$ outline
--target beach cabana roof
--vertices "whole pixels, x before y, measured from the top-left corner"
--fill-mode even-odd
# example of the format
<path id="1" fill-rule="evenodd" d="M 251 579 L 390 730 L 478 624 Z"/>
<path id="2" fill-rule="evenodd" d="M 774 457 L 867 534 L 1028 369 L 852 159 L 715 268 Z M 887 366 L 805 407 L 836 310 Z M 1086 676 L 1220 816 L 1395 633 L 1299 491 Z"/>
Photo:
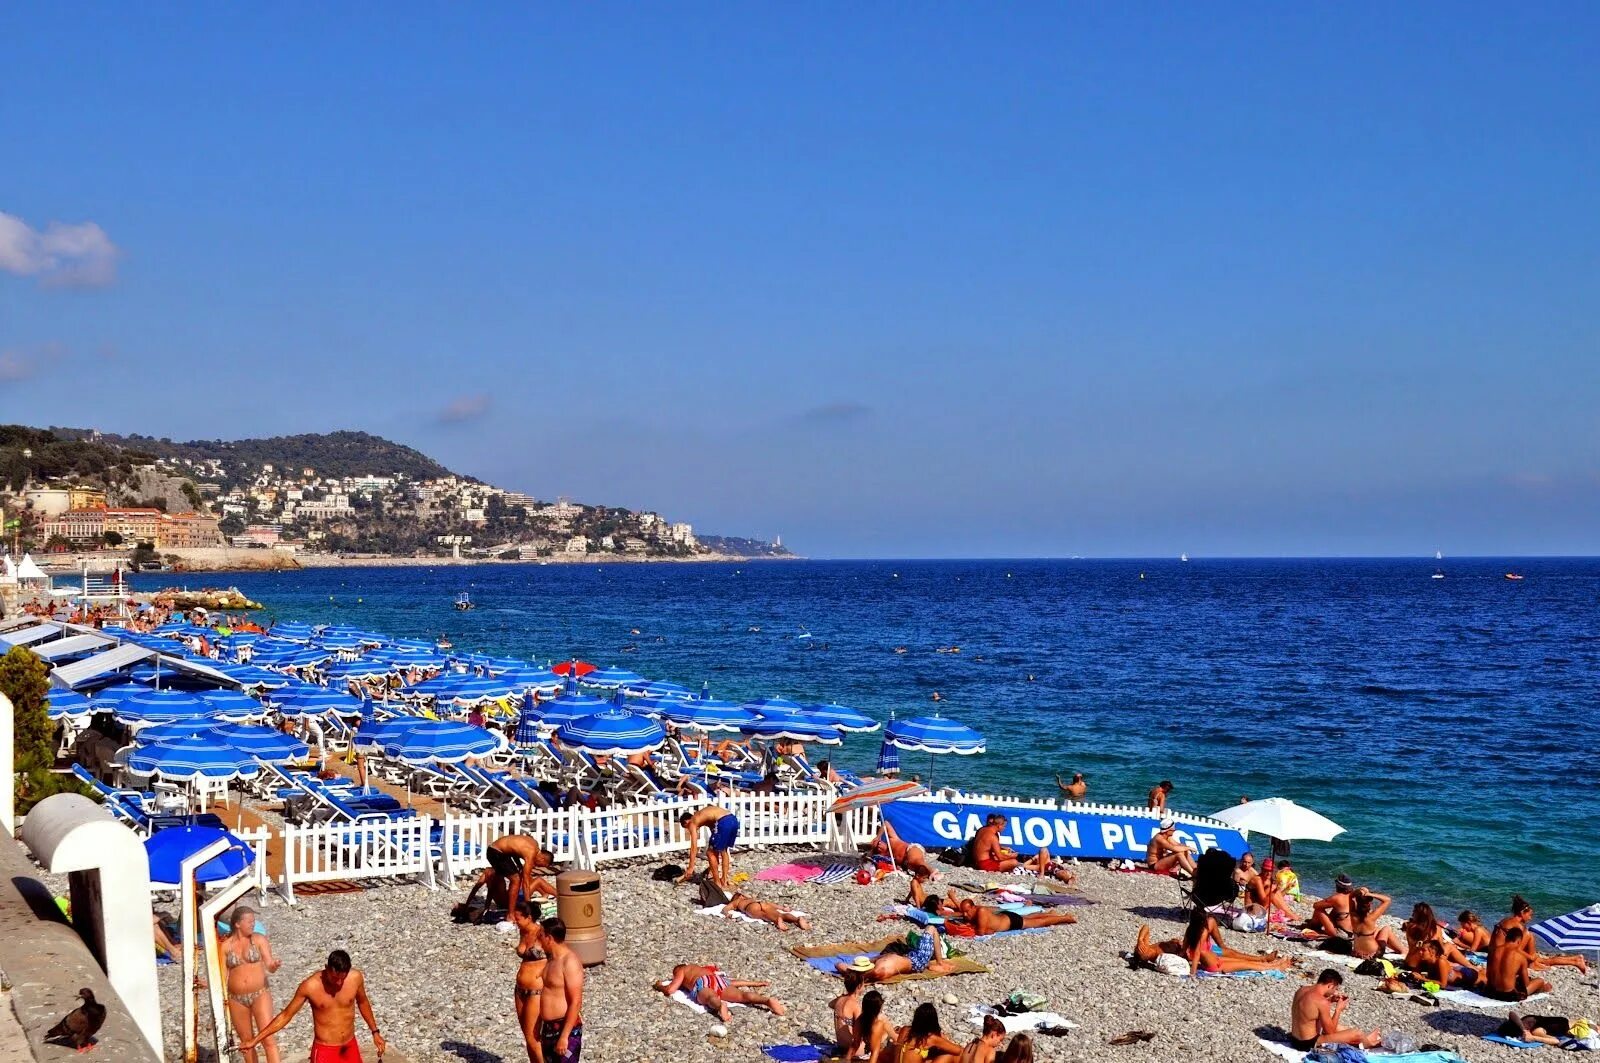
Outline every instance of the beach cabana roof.
<path id="1" fill-rule="evenodd" d="M 25 553 L 24 557 L 16 569 L 16 576 L 17 580 L 38 579 L 47 579 L 48 577 L 32 558 L 30 553 Z"/>
<path id="2" fill-rule="evenodd" d="M 33 652 L 46 661 L 50 662 L 91 652 L 114 645 L 114 640 L 101 635 L 83 634 L 75 635 L 36 645 L 32 648 Z"/>
<path id="3" fill-rule="evenodd" d="M 10 647 L 31 645 L 57 636 L 64 630 L 60 624 L 45 622 L 38 625 L 0 634 L 0 642 Z"/>

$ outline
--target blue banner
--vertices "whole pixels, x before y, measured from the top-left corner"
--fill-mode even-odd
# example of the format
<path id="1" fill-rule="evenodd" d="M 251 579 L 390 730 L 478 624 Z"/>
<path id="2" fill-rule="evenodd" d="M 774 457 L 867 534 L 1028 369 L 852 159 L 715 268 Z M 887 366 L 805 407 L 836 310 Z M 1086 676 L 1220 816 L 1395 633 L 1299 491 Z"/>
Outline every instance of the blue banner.
<path id="1" fill-rule="evenodd" d="M 990 813 L 1002 815 L 1007 821 L 999 840 L 1004 847 L 1029 855 L 1047 847 L 1052 855 L 1095 859 L 1130 858 L 1142 861 L 1158 823 L 1154 815 L 995 805 L 980 803 L 903 800 L 882 805 L 881 813 L 902 840 L 931 849 L 960 848 L 976 833 Z M 1202 852 L 1217 846 L 1237 857 L 1249 848 L 1241 832 L 1228 827 L 1188 822 L 1179 813 L 1176 834 L 1180 842 Z"/>

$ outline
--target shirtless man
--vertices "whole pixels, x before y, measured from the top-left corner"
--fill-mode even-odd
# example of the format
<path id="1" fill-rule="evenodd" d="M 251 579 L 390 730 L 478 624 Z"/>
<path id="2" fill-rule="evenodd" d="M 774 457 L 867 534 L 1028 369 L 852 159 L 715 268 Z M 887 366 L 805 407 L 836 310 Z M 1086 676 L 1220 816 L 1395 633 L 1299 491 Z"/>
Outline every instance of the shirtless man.
<path id="1" fill-rule="evenodd" d="M 925 881 L 934 877 L 934 871 L 928 861 L 926 852 L 923 846 L 906 842 L 898 836 L 891 824 L 885 819 L 882 824 L 882 831 L 873 841 L 870 851 L 873 855 L 887 856 L 893 860 L 896 866 L 916 879 Z"/>
<path id="2" fill-rule="evenodd" d="M 793 926 L 808 932 L 813 928 L 808 919 L 796 912 L 769 902 L 764 902 L 741 892 L 735 892 L 723 907 L 722 918 L 730 918 L 736 914 L 743 914 L 750 918 L 770 923 L 785 933 Z"/>
<path id="3" fill-rule="evenodd" d="M 1337 970 L 1325 969 L 1314 984 L 1301 987 L 1294 994 L 1291 1010 L 1290 1046 L 1299 1051 L 1307 1051 L 1323 1043 L 1347 1044 L 1365 1048 L 1375 1047 L 1381 1043 L 1381 1032 L 1375 1029 L 1369 1033 L 1356 1028 L 1344 1028 L 1339 1023 L 1349 998 L 1341 992 L 1343 979 Z"/>
<path id="4" fill-rule="evenodd" d="M 1521 1001 L 1534 994 L 1548 991 L 1554 987 L 1547 980 L 1533 977 L 1531 973 L 1533 966 L 1523 942 L 1532 935 L 1520 927 L 1512 927 L 1505 932 L 1499 945 L 1491 948 L 1487 962 L 1485 984 L 1480 991 L 1485 995 L 1504 1001 Z"/>
<path id="5" fill-rule="evenodd" d="M 973 866 L 979 870 L 989 872 L 1009 872 L 1028 864 L 1036 864 L 1035 872 L 1050 865 L 1048 849 L 1041 849 L 1039 854 L 1031 860 L 1025 860 L 1014 851 L 1001 846 L 999 839 L 1005 825 L 1005 816 L 991 813 L 985 820 L 985 825 L 977 831 L 972 840 L 972 850 Z"/>
<path id="6" fill-rule="evenodd" d="M 679 817 L 679 822 L 688 833 L 690 846 L 684 874 L 677 880 L 681 884 L 687 882 L 693 874 L 699 847 L 699 833 L 702 827 L 709 831 L 707 865 L 713 883 L 727 893 L 732 893 L 730 851 L 737 838 L 740 825 L 738 818 L 729 810 L 716 805 L 708 805 L 695 812 L 684 811 Z"/>
<path id="7" fill-rule="evenodd" d="M 581 962 L 573 951 L 565 945 L 566 925 L 559 917 L 542 920 L 537 939 L 539 947 L 547 957 L 539 1004 L 539 1020 L 537 1032 L 545 1063 L 578 1063 L 582 1044 L 582 1010 L 585 972 Z"/>
<path id="8" fill-rule="evenodd" d="M 354 1023 L 357 1008 L 368 1027 L 380 1059 L 386 1050 L 386 1042 L 379 1031 L 367 993 L 363 973 L 352 969 L 350 958 L 344 950 L 335 950 L 329 954 L 325 968 L 302 981 L 288 1005 L 254 1037 L 240 1042 L 240 1050 L 249 1052 L 266 1039 L 281 1032 L 307 1002 L 312 1007 L 313 1041 L 309 1063 L 361 1063 L 360 1050 L 355 1038 Z"/>
<path id="9" fill-rule="evenodd" d="M 479 917 L 493 909 L 512 912 L 519 901 L 538 895 L 555 898 L 557 892 L 555 886 L 535 871 L 551 868 L 554 856 L 544 849 L 531 836 L 514 834 L 498 838 L 487 847 L 485 854 L 489 864 L 470 889 L 466 899 L 452 910 L 453 915 L 463 916 L 468 913 L 479 890 L 487 888 L 486 907 Z"/>
<path id="10" fill-rule="evenodd" d="M 1173 790 L 1173 783 L 1169 780 L 1163 780 L 1150 790 L 1147 796 L 1147 810 L 1161 811 L 1166 809 L 1168 798 Z"/>
<path id="11" fill-rule="evenodd" d="M 1169 874 L 1178 868 L 1193 876 L 1196 866 L 1192 855 L 1194 850 L 1178 841 L 1176 837 L 1176 821 L 1167 815 L 1161 820 L 1159 828 L 1153 835 L 1147 847 L 1145 862 L 1147 869 L 1158 874 Z"/>
<path id="12" fill-rule="evenodd" d="M 1249 901 L 1270 911 L 1275 910 L 1291 920 L 1298 917 L 1288 904 L 1274 879 L 1263 878 L 1255 867 L 1253 852 L 1247 850 L 1240 858 L 1235 875 L 1236 880 L 1245 890 Z"/>
<path id="13" fill-rule="evenodd" d="M 1542 956 L 1538 953 L 1536 939 L 1530 931 L 1520 939 L 1522 949 L 1527 955 L 1532 969 L 1537 970 L 1555 966 L 1569 966 L 1577 968 L 1581 974 L 1588 974 L 1588 962 L 1580 955 Z M 1520 928 L 1526 931 L 1533 919 L 1533 907 L 1520 896 L 1513 896 L 1511 903 L 1511 914 L 1495 926 L 1490 943 L 1490 952 L 1496 949 L 1511 929 Z"/>
<path id="14" fill-rule="evenodd" d="M 1083 773 L 1074 773 L 1072 783 L 1063 783 L 1060 776 L 1056 775 L 1056 783 L 1066 799 L 1075 802 L 1082 801 L 1087 791 L 1087 785 Z"/>
<path id="15" fill-rule="evenodd" d="M 668 998 L 681 989 L 690 999 L 718 1017 L 724 1024 L 731 1021 L 730 1004 L 736 1004 L 763 1008 L 779 1016 L 786 1014 L 787 1007 L 777 997 L 750 991 L 770 986 L 770 982 L 731 980 L 714 965 L 681 964 L 674 967 L 672 979 L 655 984 Z"/>
<path id="16" fill-rule="evenodd" d="M 1335 881 L 1333 894 L 1314 903 L 1308 926 L 1328 937 L 1337 937 L 1349 934 L 1351 929 L 1350 914 L 1350 901 L 1355 888 L 1353 882 L 1347 875 L 1341 874 Z"/>
<path id="17" fill-rule="evenodd" d="M 1072 924 L 1077 922 L 1076 917 L 1070 913 L 1059 910 L 1049 910 L 1024 915 L 1002 909 L 980 905 L 969 899 L 955 901 L 954 906 L 961 920 L 969 924 L 980 937 L 1006 931 Z"/>
<path id="18" fill-rule="evenodd" d="M 948 974 L 953 967 L 952 962 L 945 957 L 943 939 L 934 926 L 927 926 L 916 931 L 917 941 L 914 945 L 901 941 L 890 943 L 876 959 L 872 960 L 870 968 L 858 968 L 842 962 L 836 964 L 836 971 L 841 975 L 849 970 L 860 970 L 871 982 L 882 982 L 901 975 L 930 971 L 937 975 Z"/>

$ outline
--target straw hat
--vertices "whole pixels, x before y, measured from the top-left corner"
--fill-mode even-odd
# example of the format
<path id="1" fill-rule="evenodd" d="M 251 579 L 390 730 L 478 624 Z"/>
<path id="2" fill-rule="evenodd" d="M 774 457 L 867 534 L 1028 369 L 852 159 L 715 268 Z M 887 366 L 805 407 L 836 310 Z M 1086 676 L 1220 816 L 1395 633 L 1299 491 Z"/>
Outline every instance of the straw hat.
<path id="1" fill-rule="evenodd" d="M 852 960 L 848 967 L 849 970 L 860 972 L 871 972 L 874 968 L 874 963 L 872 959 L 864 955 L 859 955 Z"/>

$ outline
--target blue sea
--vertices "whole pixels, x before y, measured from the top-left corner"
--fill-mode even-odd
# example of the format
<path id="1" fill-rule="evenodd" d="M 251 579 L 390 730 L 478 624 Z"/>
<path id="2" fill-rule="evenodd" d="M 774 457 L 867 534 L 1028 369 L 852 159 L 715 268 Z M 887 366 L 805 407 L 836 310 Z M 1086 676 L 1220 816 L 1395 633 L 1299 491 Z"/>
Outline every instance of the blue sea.
<path id="1" fill-rule="evenodd" d="M 903 757 L 905 770 L 981 792 L 1054 797 L 1054 774 L 1086 773 L 1092 801 L 1140 804 L 1156 780 L 1173 779 L 1175 806 L 1204 814 L 1249 797 L 1286 796 L 1319 810 L 1349 829 L 1333 843 L 1296 845 L 1296 868 L 1313 885 L 1342 871 L 1406 900 L 1428 899 L 1452 916 L 1461 905 L 1497 914 L 1516 890 L 1548 916 L 1600 899 L 1593 872 L 1597 800 L 1593 750 L 1600 685 L 1600 559 L 1447 559 L 1437 581 L 1433 559 L 1321 560 L 845 561 L 338 569 L 204 576 L 207 585 L 235 584 L 281 619 L 347 623 L 409 637 L 449 636 L 458 647 L 546 662 L 576 656 L 739 699 L 770 696 L 848 704 L 881 718 L 938 712 L 983 730 L 989 751 L 978 757 Z M 839 760 L 870 768 L 879 738 L 851 738 Z M 455 612 L 452 599 L 469 590 L 478 609 Z M 141 590 L 168 584 L 171 577 L 145 575 Z"/>

